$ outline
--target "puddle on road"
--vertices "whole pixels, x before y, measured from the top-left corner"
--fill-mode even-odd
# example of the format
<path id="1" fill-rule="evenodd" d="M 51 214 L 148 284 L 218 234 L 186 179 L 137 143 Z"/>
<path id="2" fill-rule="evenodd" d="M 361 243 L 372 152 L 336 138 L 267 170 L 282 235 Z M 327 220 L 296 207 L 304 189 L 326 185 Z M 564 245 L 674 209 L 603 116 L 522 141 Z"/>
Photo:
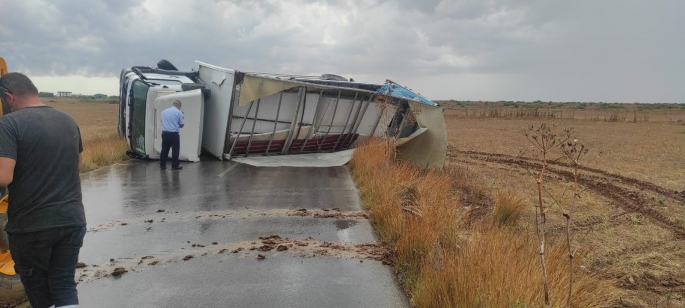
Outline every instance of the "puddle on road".
<path id="1" fill-rule="evenodd" d="M 354 220 L 337 220 L 335 224 L 338 230 L 344 230 L 349 228 L 355 226 L 358 222 Z"/>

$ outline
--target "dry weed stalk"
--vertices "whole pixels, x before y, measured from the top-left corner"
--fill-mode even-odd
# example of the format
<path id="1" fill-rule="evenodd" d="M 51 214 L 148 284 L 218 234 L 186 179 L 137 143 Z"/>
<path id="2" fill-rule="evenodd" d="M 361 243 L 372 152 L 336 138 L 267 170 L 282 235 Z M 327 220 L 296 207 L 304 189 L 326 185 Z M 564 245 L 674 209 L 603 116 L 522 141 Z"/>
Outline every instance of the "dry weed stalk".
<path id="1" fill-rule="evenodd" d="M 560 140 L 561 148 L 563 155 L 572 162 L 573 166 L 574 185 L 573 192 L 573 196 L 569 208 L 563 215 L 566 219 L 566 232 L 567 248 L 569 260 L 569 281 L 567 302 L 565 307 L 571 307 L 573 282 L 573 261 L 575 253 L 572 249 L 571 242 L 571 232 L 570 227 L 574 208 L 576 203 L 576 199 L 580 198 L 578 187 L 578 171 L 580 164 L 580 159 L 589 151 L 585 147 L 585 145 L 579 142 L 578 139 L 570 140 L 573 133 L 573 129 L 567 129 L 563 131 L 566 133 L 566 140 Z"/>
<path id="2" fill-rule="evenodd" d="M 560 146 L 561 142 L 565 144 L 566 140 L 558 139 L 556 134 L 554 125 L 551 126 L 543 123 L 536 130 L 532 125 L 528 129 L 521 132 L 526 138 L 542 156 L 541 158 L 542 166 L 536 178 L 538 194 L 538 203 L 536 209 L 536 230 L 540 245 L 539 251 L 543 277 L 544 299 L 546 308 L 550 307 L 548 275 L 547 267 L 545 258 L 546 240 L 546 215 L 547 209 L 544 204 L 542 195 L 543 189 L 543 181 L 547 170 L 548 158 L 552 151 Z"/>

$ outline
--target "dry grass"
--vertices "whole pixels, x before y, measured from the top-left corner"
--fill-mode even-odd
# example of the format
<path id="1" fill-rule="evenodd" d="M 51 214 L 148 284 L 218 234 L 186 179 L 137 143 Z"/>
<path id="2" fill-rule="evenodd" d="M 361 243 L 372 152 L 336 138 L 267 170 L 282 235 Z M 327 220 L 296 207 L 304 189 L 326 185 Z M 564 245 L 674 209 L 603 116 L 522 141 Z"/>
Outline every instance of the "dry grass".
<path id="1" fill-rule="evenodd" d="M 524 210 L 528 203 L 525 199 L 515 192 L 511 191 L 499 191 L 497 194 L 493 214 L 493 223 L 500 227 L 508 226 L 513 227 L 517 226 L 520 219 L 523 215 Z"/>
<path id="2" fill-rule="evenodd" d="M 380 140 L 373 140 L 356 150 L 350 167 L 361 192 L 363 203 L 368 210 L 382 241 L 396 248 L 395 269 L 413 304 L 418 307 L 538 307 L 542 305 L 542 279 L 536 241 L 530 233 L 532 229 L 522 226 L 516 228 L 500 227 L 500 225 L 514 225 L 525 203 L 520 196 L 512 193 L 500 193 L 497 198 L 497 214 L 493 215 L 487 206 L 488 200 L 480 182 L 474 181 L 471 171 L 456 167 L 441 171 L 424 171 L 393 159 L 392 146 Z M 609 284 L 598 280 L 590 273 L 583 272 L 580 267 L 574 269 L 577 280 L 574 288 L 575 300 L 573 307 L 600 307 L 609 305 L 616 290 Z M 568 276 L 567 257 L 561 244 L 552 246 L 549 258 L 551 292 L 554 306 L 564 305 Z M 463 206 L 461 199 L 471 202 L 468 207 Z"/>
<path id="3" fill-rule="evenodd" d="M 457 249 L 442 251 L 436 260 L 427 260 L 423 267 L 420 290 L 414 300 L 417 307 L 543 307 L 542 276 L 537 247 L 537 238 L 526 232 L 515 231 L 508 228 L 488 227 L 471 235 L 470 239 Z M 575 268 L 576 279 L 573 290 L 573 300 L 572 307 L 605 307 L 610 305 L 612 301 L 610 284 L 596 279 L 593 274 Z M 565 307 L 568 277 L 567 256 L 562 244 L 557 244 L 547 254 L 547 267 L 549 275 L 551 300 L 552 307 Z"/>
<path id="4" fill-rule="evenodd" d="M 125 152 L 129 149 L 125 141 L 119 138 L 117 132 L 118 108 L 118 104 L 113 104 L 86 102 L 70 98 L 54 98 L 52 99 L 42 99 L 45 104 L 69 114 L 74 118 L 79 125 L 81 132 L 84 147 L 82 172 L 86 172 L 127 159 Z"/>

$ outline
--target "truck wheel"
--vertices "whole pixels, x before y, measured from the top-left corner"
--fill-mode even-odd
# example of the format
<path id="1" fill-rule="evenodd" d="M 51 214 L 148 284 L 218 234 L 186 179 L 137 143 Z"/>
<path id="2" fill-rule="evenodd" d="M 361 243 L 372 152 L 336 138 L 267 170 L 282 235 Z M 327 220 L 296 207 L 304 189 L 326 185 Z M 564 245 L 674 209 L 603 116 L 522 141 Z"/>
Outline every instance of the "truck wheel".
<path id="1" fill-rule="evenodd" d="M 160 69 L 176 71 L 178 71 L 178 70 L 173 64 L 168 61 L 164 59 L 162 59 L 157 63 L 157 67 Z"/>

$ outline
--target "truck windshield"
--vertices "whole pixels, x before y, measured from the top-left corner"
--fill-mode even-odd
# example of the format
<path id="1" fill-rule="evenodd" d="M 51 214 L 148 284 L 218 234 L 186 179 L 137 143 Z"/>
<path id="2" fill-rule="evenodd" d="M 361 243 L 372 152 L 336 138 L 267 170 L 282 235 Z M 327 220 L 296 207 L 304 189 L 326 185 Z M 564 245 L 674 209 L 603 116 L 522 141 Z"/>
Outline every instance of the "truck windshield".
<path id="1" fill-rule="evenodd" d="M 132 90 L 133 94 L 133 101 L 131 105 L 131 135 L 130 139 L 131 145 L 131 149 L 139 155 L 144 156 L 146 155 L 145 148 L 145 137 L 146 103 L 149 86 L 142 81 L 136 80 L 133 84 Z"/>

